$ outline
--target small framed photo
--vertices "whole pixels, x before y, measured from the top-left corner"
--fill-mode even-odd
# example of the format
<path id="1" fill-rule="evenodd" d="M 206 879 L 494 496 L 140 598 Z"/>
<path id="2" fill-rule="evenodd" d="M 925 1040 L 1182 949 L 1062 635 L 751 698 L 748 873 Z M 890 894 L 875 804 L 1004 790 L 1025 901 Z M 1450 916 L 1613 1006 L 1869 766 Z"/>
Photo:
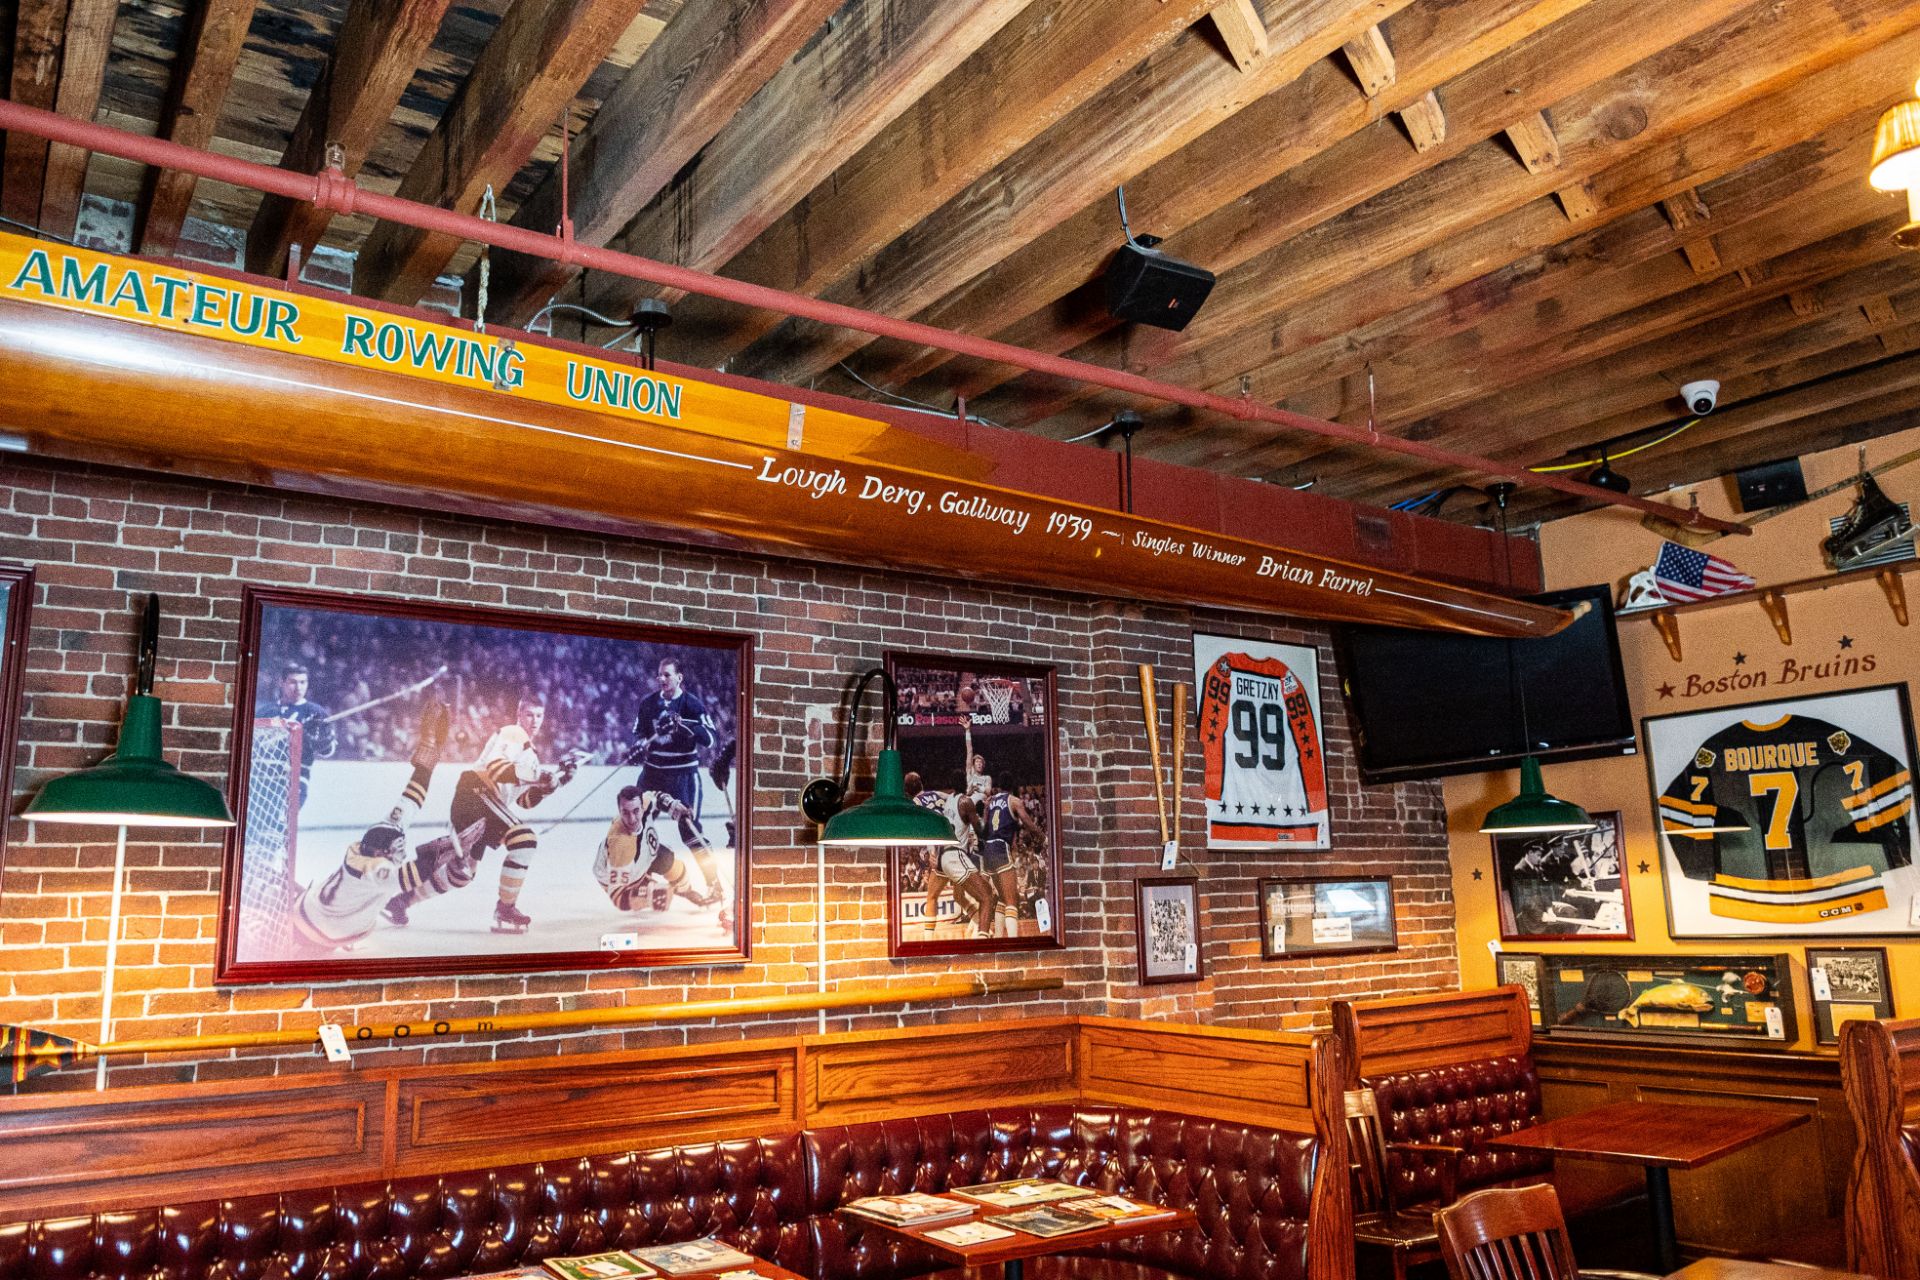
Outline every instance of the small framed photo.
<path id="1" fill-rule="evenodd" d="M 1494 875 L 1502 941 L 1634 940 L 1629 893 L 1622 858 L 1621 815 L 1618 811 L 1593 814 L 1596 826 L 1589 831 L 1492 835 Z"/>
<path id="2" fill-rule="evenodd" d="M 1893 1016 L 1888 957 L 1885 947 L 1808 947 L 1805 955 L 1815 1021 L 1815 1042 L 1821 1045 L 1838 1045 L 1840 1027 L 1847 1021 L 1889 1018 Z"/>
<path id="3" fill-rule="evenodd" d="M 1142 985 L 1196 981 L 1205 976 L 1199 928 L 1198 881 L 1191 877 L 1144 877 L 1136 880 L 1137 900 L 1136 924 L 1139 980 Z"/>
<path id="4" fill-rule="evenodd" d="M 1391 878 L 1310 877 L 1283 879 L 1269 878 L 1258 881 L 1263 959 L 1274 960 L 1307 956 L 1396 951 L 1397 935 Z"/>
<path id="5" fill-rule="evenodd" d="M 1501 986 L 1516 985 L 1524 990 L 1532 1024 L 1536 1027 L 1544 1027 L 1541 1000 L 1541 983 L 1544 969 L 1543 958 L 1537 954 L 1501 952 L 1494 956 L 1496 984 Z"/>

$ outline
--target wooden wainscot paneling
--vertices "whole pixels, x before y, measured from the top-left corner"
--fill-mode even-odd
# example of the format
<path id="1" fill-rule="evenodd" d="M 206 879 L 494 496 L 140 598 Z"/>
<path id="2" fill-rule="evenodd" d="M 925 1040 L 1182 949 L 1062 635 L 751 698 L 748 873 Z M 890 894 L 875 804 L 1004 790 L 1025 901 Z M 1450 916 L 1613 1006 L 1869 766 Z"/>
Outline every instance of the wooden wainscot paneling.
<path id="1" fill-rule="evenodd" d="M 1348 1069 L 1352 1080 L 1500 1056 L 1526 1054 L 1531 1042 L 1532 1027 L 1524 993 L 1517 985 L 1480 991 L 1403 997 L 1364 1002 L 1334 1001 L 1333 1008 L 1334 1030 L 1345 1045 Z"/>
<path id="2" fill-rule="evenodd" d="M 1847 1268 L 1891 1280 L 1920 1280 L 1920 1167 L 1903 1131 L 1920 1123 L 1920 1019 L 1892 1022 L 1848 1022 L 1841 1030 L 1841 1069 L 1845 1095 L 1855 1123 L 1858 1143 L 1847 1192 Z"/>
<path id="3" fill-rule="evenodd" d="M 1075 1018 L 950 1025 L 809 1037 L 805 1042 L 808 1126 L 853 1123 L 940 1111 L 1009 1104 L 1071 1101 L 1076 1095 Z"/>
<path id="4" fill-rule="evenodd" d="M 1131 1104 L 1304 1132 L 1315 1131 L 1311 1083 L 1313 1043 L 1310 1037 L 1277 1033 L 1084 1018 L 1080 1033 L 1082 1095 L 1089 1101 Z"/>
<path id="5" fill-rule="evenodd" d="M 1837 1267 L 1843 1265 L 1847 1175 L 1855 1147 L 1854 1130 L 1842 1094 L 1836 1060 L 1828 1055 L 1693 1049 L 1651 1045 L 1558 1041 L 1549 1035 L 1533 1042 L 1545 1113 L 1548 1119 L 1616 1101 L 1774 1108 L 1806 1114 L 1811 1122 L 1702 1168 L 1672 1174 L 1677 1234 L 1683 1251 L 1699 1254 L 1777 1257 Z M 1556 1164 L 1556 1183 L 1573 1179 L 1625 1189 L 1642 1181 L 1638 1169 L 1562 1160 Z"/>
<path id="6" fill-rule="evenodd" d="M 798 1042 L 790 1039 L 612 1054 L 401 1069 L 394 1073 L 397 1117 L 392 1171 L 407 1174 L 624 1150 L 796 1129 L 800 1127 Z"/>
<path id="7" fill-rule="evenodd" d="M 328 1072 L 310 1077 L 189 1086 L 139 1086 L 95 1094 L 40 1094 L 0 1099 L 0 1146 L 8 1155 L 0 1165 L 0 1220 L 131 1207 L 333 1182 L 351 1182 L 379 1176 L 388 1132 L 387 1081 Z"/>

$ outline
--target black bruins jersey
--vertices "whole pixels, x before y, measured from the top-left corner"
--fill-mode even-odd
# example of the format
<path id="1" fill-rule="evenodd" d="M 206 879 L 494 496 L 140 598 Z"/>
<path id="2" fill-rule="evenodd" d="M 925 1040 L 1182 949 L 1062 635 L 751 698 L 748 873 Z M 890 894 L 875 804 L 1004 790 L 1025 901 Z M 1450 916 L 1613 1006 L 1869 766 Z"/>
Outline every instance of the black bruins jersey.
<path id="1" fill-rule="evenodd" d="M 1888 904 L 1883 874 L 1911 863 L 1912 782 L 1909 769 L 1891 754 L 1825 721 L 1790 715 L 1764 725 L 1741 720 L 1701 742 L 1689 766 L 1669 782 L 1658 799 L 1661 826 L 1679 868 L 1688 879 L 1708 882 L 1710 910 L 1717 916 L 1767 923 L 1815 922 L 1884 909 Z"/>

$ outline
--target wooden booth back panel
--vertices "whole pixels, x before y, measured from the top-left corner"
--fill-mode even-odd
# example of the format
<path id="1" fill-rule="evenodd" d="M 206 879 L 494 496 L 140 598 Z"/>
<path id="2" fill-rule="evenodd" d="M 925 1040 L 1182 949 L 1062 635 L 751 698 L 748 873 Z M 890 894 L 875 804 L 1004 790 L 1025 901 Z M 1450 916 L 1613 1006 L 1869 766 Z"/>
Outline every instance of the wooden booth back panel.
<path id="1" fill-rule="evenodd" d="M 1841 1069 L 1846 1099 L 1856 1130 L 1858 1143 L 1847 1187 L 1847 1267 L 1888 1280 L 1920 1280 L 1920 1018 L 1899 1021 L 1846 1023 L 1841 1033 Z"/>
<path id="2" fill-rule="evenodd" d="M 1335 1001 L 1333 1008 L 1335 1033 L 1346 1046 L 1350 1081 L 1433 1067 L 1528 1053 L 1533 1029 L 1523 990 L 1515 985 L 1482 991 L 1392 998 L 1365 1002 Z"/>

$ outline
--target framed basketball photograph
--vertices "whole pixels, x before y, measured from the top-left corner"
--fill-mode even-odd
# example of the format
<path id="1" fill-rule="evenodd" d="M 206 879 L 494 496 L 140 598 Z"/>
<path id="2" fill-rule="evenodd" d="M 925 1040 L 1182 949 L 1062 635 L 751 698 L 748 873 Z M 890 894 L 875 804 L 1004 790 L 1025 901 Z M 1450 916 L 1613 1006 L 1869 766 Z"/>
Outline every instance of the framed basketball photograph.
<path id="1" fill-rule="evenodd" d="M 1894 1014 L 1887 950 L 1879 947 L 1807 947 L 1805 959 L 1814 1014 L 1816 1044 L 1832 1046 L 1838 1044 L 1840 1029 L 1847 1021 L 1892 1018 Z"/>
<path id="2" fill-rule="evenodd" d="M 1607 940 L 1632 941 L 1633 935 L 1628 886 L 1622 863 L 1621 816 L 1617 811 L 1592 814 L 1596 826 L 1589 831 L 1491 835 L 1493 869 L 1502 941 Z"/>
<path id="3" fill-rule="evenodd" d="M 1263 959 L 1276 960 L 1310 956 L 1386 952 L 1398 949 L 1392 878 L 1303 877 L 1262 879 L 1258 881 Z"/>
<path id="4" fill-rule="evenodd" d="M 1060 947 L 1064 942 L 1058 818 L 1054 668 L 995 660 L 894 652 L 884 658 L 898 700 L 891 709 L 909 793 L 916 802 L 945 816 L 954 833 L 953 843 L 937 850 L 895 849 L 889 853 L 889 953 L 900 958 Z"/>
<path id="5" fill-rule="evenodd" d="M 1914 866 L 1913 731 L 1905 685 L 1888 685 L 1647 718 L 1643 727 L 1672 938 L 1910 936 L 1920 932 L 1920 871 Z"/>
<path id="6" fill-rule="evenodd" d="M 616 622 L 252 587 L 245 592 L 231 779 L 238 826 L 228 838 L 216 980 L 226 983 L 334 980 L 357 977 L 743 961 L 749 953 L 747 824 L 739 815 L 752 794 L 748 739 L 752 662 L 749 638 Z"/>
<path id="7" fill-rule="evenodd" d="M 1143 985 L 1196 981 L 1204 976 L 1197 880 L 1191 877 L 1144 877 L 1136 880 L 1136 935 L 1139 981 Z"/>
<path id="8" fill-rule="evenodd" d="M 22 692 L 22 683 L 34 590 L 34 577 L 31 568 L 0 565 L 0 796 L 11 796 L 11 778 Z M 5 865 L 5 823 L 0 820 L 0 868 Z"/>
<path id="9" fill-rule="evenodd" d="M 1317 652 L 1313 647 L 1198 633 L 1192 638 L 1208 849 L 1245 851 L 1322 850 L 1331 848 L 1330 818 Z"/>

